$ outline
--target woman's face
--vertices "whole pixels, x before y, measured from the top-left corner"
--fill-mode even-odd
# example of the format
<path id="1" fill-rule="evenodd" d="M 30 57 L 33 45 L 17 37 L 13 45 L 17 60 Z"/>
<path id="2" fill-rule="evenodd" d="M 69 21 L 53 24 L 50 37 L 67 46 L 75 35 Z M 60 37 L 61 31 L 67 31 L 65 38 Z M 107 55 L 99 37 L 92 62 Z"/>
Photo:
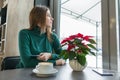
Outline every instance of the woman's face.
<path id="1" fill-rule="evenodd" d="M 53 19 L 51 15 L 50 10 L 47 10 L 46 17 L 46 27 L 52 27 Z"/>

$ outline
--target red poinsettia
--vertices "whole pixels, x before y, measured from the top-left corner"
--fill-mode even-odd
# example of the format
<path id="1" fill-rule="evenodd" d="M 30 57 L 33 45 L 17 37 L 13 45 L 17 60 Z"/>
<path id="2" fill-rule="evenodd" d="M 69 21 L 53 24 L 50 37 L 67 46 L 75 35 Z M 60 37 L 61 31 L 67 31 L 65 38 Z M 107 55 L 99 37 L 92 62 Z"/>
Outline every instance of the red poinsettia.
<path id="1" fill-rule="evenodd" d="M 65 59 L 71 59 L 69 60 L 76 59 L 81 65 L 85 65 L 86 61 L 86 55 L 90 53 L 93 55 L 95 55 L 95 53 L 90 50 L 93 49 L 97 50 L 95 46 L 96 42 L 94 41 L 93 36 L 87 36 L 89 35 L 84 36 L 83 34 L 79 33 L 78 34 L 72 35 L 68 37 L 61 41 L 61 43 L 62 47 L 66 47 L 67 48 L 63 48 L 63 50 L 60 56 L 64 58 Z"/>

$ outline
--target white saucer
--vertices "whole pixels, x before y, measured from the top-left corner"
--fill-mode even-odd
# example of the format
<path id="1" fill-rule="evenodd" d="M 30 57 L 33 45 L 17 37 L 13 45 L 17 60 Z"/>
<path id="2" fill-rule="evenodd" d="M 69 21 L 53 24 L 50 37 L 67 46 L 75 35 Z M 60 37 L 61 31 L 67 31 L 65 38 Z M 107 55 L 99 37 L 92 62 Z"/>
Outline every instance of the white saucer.
<path id="1" fill-rule="evenodd" d="M 51 70 L 50 72 L 46 72 L 44 73 L 40 72 L 36 69 L 33 69 L 32 72 L 34 73 L 39 77 L 47 77 L 52 76 L 56 73 L 59 71 L 56 69 Z"/>

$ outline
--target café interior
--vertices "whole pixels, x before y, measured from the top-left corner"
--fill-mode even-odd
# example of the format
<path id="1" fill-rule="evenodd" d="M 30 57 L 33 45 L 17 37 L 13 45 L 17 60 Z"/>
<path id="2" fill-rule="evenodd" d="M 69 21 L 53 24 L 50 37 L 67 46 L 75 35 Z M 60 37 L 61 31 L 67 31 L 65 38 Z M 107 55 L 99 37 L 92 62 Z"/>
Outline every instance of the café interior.
<path id="1" fill-rule="evenodd" d="M 5 70 L 2 71 L 2 66 L 3 60 L 7 57 L 14 57 L 18 58 L 20 56 L 18 48 L 18 33 L 21 29 L 26 28 L 28 28 L 29 24 L 28 25 L 29 21 L 28 19 L 29 15 L 28 15 L 30 11 L 34 6 L 39 5 L 45 5 L 49 7 L 52 15 L 54 19 L 53 28 L 58 37 L 60 38 L 60 17 L 62 4 L 66 4 L 67 2 L 72 1 L 72 0 L 0 0 L 0 66 L 1 71 L 0 76 L 3 76 L 2 72 Z M 96 4 L 93 5 L 97 5 L 97 1 L 101 3 L 101 23 L 102 39 L 101 43 L 102 47 L 102 61 L 102 69 L 113 70 L 117 72 L 117 76 L 112 77 L 106 76 L 105 75 L 105 79 L 103 78 L 104 76 L 98 77 L 100 76 L 92 75 L 91 73 L 90 77 L 91 75 L 92 79 L 91 78 L 87 75 L 84 75 L 88 72 L 90 74 L 90 73 L 88 70 L 85 74 L 81 73 L 79 74 L 82 74 L 78 77 L 78 75 L 75 79 L 74 77 L 76 75 L 78 74 L 74 72 L 70 73 L 70 71 L 65 71 L 69 76 L 63 76 L 67 78 L 61 78 L 63 77 L 57 75 L 62 75 L 59 73 L 55 75 L 58 77 L 54 78 L 50 78 L 52 77 L 45 79 L 46 80 L 79 80 L 77 79 L 83 80 L 92 80 L 94 78 L 96 78 L 98 80 L 116 80 L 120 80 L 120 46 L 119 48 L 120 42 L 120 33 L 119 29 L 120 21 L 119 14 L 120 16 L 120 4 L 119 0 L 93 0 L 91 1 L 96 1 Z M 1 80 L 6 80 L 8 79 L 4 77 L 0 79 Z M 8 80 L 13 80 L 14 75 L 13 77 L 13 74 L 11 78 Z M 35 80 L 41 80 L 40 78 L 34 79 L 34 77 L 32 78 Z M 11 65 L 14 64 L 11 60 L 10 66 Z M 15 80 L 20 80 L 18 79 L 17 75 Z M 88 10 L 93 7 L 92 5 Z M 82 0 L 80 0 L 81 2 L 81 6 L 82 4 Z M 73 0 L 74 1 L 78 2 L 77 1 L 77 0 Z M 31 77 L 27 79 L 32 79 Z M 24 79 L 22 80 L 28 80 L 26 79 L 28 78 Z M 70 74 L 71 75 L 73 76 L 71 78 Z M 62 69 L 60 69 L 61 71 L 62 73 Z M 44 80 L 44 79 L 42 77 L 42 80 Z M 89 3 L 89 0 L 85 0 L 88 1 Z M 67 70 L 66 66 L 65 69 Z M 70 7 L 68 6 L 67 6 L 65 7 Z M 94 11 L 95 12 L 97 13 L 98 12 Z M 60 68 L 58 67 L 57 67 L 58 69 Z M 79 77 L 81 77 L 83 78 L 79 78 Z M 64 71 L 63 72 L 65 75 Z M 77 7 L 79 7 L 78 5 Z M 11 68 L 10 70 L 12 70 Z M 25 75 L 24 77 L 26 77 Z M 83 75 L 84 77 L 82 77 Z M 106 78 L 108 77 L 108 79 Z M 72 15 L 72 12 L 71 13 Z M 30 74 L 30 71 L 29 72 Z M 4 74 L 5 76 L 5 73 Z"/>

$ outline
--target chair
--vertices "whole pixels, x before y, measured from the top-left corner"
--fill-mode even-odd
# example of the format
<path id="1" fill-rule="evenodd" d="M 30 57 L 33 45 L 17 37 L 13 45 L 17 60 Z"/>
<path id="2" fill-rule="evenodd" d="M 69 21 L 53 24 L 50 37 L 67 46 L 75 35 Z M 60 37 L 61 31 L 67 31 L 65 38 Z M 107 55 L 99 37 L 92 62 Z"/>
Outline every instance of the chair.
<path id="1" fill-rule="evenodd" d="M 1 66 L 1 70 L 2 70 L 15 69 L 20 60 L 20 56 L 12 56 L 8 57 L 5 57 L 2 62 Z"/>

